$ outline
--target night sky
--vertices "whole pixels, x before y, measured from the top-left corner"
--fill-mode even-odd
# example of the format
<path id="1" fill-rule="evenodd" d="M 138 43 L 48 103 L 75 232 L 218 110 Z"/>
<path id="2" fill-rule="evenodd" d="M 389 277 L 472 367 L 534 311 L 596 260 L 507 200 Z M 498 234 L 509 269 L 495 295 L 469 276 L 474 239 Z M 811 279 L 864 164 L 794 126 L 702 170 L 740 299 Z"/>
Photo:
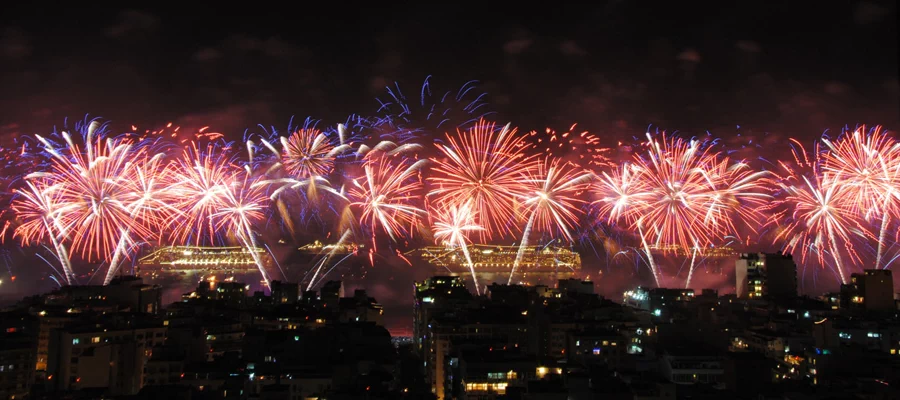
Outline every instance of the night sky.
<path id="1" fill-rule="evenodd" d="M 810 139 L 846 124 L 879 123 L 895 130 L 899 121 L 896 1 L 776 2 L 664 2 L 648 8 L 645 3 L 612 1 L 599 6 L 447 5 L 420 5 L 353 8 L 323 4 L 291 11 L 227 6 L 131 9 L 6 6 L 0 17 L 0 129 L 4 141 L 17 134 L 44 133 L 67 117 L 81 119 L 86 114 L 111 119 L 118 129 L 159 127 L 169 121 L 188 126 L 209 125 L 235 138 L 258 124 L 285 127 L 291 115 L 338 123 L 351 113 L 374 114 L 386 86 L 398 81 L 406 94 L 414 99 L 428 74 L 435 92 L 454 90 L 469 80 L 477 80 L 498 119 L 510 120 L 525 130 L 567 126 L 575 122 L 610 139 L 643 134 L 648 125 L 695 134 L 708 130 L 726 139 L 737 129 Z"/>
<path id="2" fill-rule="evenodd" d="M 111 120 L 113 131 L 156 129 L 170 121 L 189 130 L 207 125 L 233 139 L 259 131 L 258 124 L 285 129 L 291 117 L 314 117 L 329 125 L 344 121 L 349 114 L 374 115 L 388 87 L 396 83 L 415 102 L 427 76 L 437 97 L 474 79 L 499 122 L 511 121 L 525 131 L 547 127 L 565 129 L 575 122 L 614 146 L 619 139 L 642 136 L 648 126 L 692 136 L 709 133 L 730 143 L 749 143 L 747 156 L 786 157 L 788 136 L 810 143 L 826 131 L 837 132 L 843 125 L 881 124 L 894 131 L 900 124 L 900 85 L 898 79 L 897 2 L 887 1 L 685 2 L 606 2 L 598 6 L 525 5 L 433 4 L 352 8 L 325 2 L 291 10 L 254 10 L 245 2 L 235 9 L 227 6 L 125 9 L 40 7 L 22 3 L 5 4 L 0 19 L 0 145 L 8 146 L 17 135 L 47 133 L 67 119 L 81 120 L 87 115 Z M 412 279 L 420 279 L 403 270 L 375 270 L 364 284 L 370 292 L 405 318 Z M 626 266 L 618 283 L 603 283 L 609 294 L 634 284 L 635 272 Z"/>

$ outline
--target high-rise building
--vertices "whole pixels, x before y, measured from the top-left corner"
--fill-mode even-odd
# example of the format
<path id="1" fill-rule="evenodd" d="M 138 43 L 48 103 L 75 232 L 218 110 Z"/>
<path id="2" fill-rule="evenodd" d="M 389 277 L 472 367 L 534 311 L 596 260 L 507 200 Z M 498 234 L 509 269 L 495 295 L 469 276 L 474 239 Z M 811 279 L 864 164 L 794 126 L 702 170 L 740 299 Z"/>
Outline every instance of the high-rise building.
<path id="1" fill-rule="evenodd" d="M 736 293 L 739 298 L 789 298 L 797 296 L 797 268 L 790 254 L 773 253 L 742 253 L 740 257 L 736 262 L 735 274 L 736 278 Z"/>
<path id="2" fill-rule="evenodd" d="M 856 273 L 852 274 L 850 283 L 841 287 L 841 308 L 854 309 L 860 309 L 868 311 L 890 311 L 895 309 L 892 274 L 892 270 L 866 270 L 862 273 Z"/>

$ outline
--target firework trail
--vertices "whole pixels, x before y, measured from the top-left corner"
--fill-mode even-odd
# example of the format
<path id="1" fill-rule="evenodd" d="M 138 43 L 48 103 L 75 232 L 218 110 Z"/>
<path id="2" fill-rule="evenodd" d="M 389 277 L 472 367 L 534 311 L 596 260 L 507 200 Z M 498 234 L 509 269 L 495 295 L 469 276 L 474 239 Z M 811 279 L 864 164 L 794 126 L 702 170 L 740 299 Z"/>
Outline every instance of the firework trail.
<path id="1" fill-rule="evenodd" d="M 498 131 L 493 123 L 482 119 L 474 126 L 463 132 L 458 132 L 455 136 L 447 135 L 447 145 L 438 144 L 437 148 L 445 158 L 435 159 L 428 181 L 432 188 L 428 196 L 433 197 L 438 208 L 460 207 L 467 202 L 471 202 L 471 208 L 476 217 L 476 223 L 485 229 L 479 230 L 479 237 L 483 242 L 495 235 L 512 235 L 517 227 L 515 223 L 517 202 L 529 188 L 525 172 L 535 165 L 534 158 L 524 153 L 527 148 L 526 136 L 516 135 L 516 129 L 507 124 Z"/>
<path id="2" fill-rule="evenodd" d="M 828 151 L 824 152 L 822 170 L 832 175 L 834 180 L 840 187 L 839 199 L 849 211 L 867 221 L 880 218 L 880 228 L 878 232 L 875 269 L 881 268 L 882 264 L 886 232 L 891 219 L 896 217 L 900 211 L 900 144 L 883 132 L 881 127 L 877 126 L 867 133 L 864 125 L 852 131 L 846 131 L 834 142 L 827 139 L 822 139 Z"/>
<path id="3" fill-rule="evenodd" d="M 471 209 L 471 203 L 467 202 L 458 207 L 454 205 L 449 206 L 445 211 L 437 210 L 434 225 L 434 236 L 436 242 L 444 242 L 449 248 L 458 247 L 462 251 L 471 274 L 476 289 L 476 293 L 480 295 L 479 283 L 476 276 L 475 269 L 468 250 L 468 233 L 474 231 L 479 231 L 484 229 L 474 222 L 474 215 Z"/>
<path id="4" fill-rule="evenodd" d="M 576 212 L 581 211 L 577 204 L 585 202 L 581 198 L 588 188 L 593 175 L 589 173 L 585 173 L 567 164 L 562 163 L 559 159 L 544 159 L 537 162 L 534 167 L 527 171 L 529 177 L 524 181 L 529 188 L 521 194 L 521 202 L 522 212 L 528 216 L 516 258 L 507 284 L 511 284 L 525 251 L 531 232 L 534 227 L 545 232 L 551 232 L 555 229 L 561 232 L 571 242 L 573 238 L 569 230 L 574 224 L 578 217 Z"/>
<path id="5" fill-rule="evenodd" d="M 417 178 L 418 171 L 425 165 L 426 160 L 415 161 L 402 155 L 406 152 L 416 149 L 417 145 L 408 145 L 398 146 L 390 142 L 383 142 L 373 148 L 362 147 L 359 152 L 364 158 L 363 170 L 364 176 L 353 180 L 349 195 L 352 200 L 349 206 L 359 208 L 359 224 L 369 230 L 373 245 L 373 251 L 377 251 L 376 244 L 376 231 L 383 230 L 393 242 L 408 231 L 403 226 L 411 226 L 425 211 L 414 204 L 421 196 L 422 185 Z"/>

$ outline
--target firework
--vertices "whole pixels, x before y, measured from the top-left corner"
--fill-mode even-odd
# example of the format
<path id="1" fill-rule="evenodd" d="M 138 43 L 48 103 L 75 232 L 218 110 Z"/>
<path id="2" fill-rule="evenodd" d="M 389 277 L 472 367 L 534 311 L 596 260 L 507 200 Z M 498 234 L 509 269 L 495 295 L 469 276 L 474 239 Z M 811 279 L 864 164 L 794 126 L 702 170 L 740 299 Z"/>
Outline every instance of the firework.
<path id="1" fill-rule="evenodd" d="M 480 290 L 479 285 L 473 264 L 468 249 L 468 232 L 479 231 L 484 229 L 474 222 L 474 216 L 469 201 L 458 207 L 452 204 L 446 211 L 437 211 L 436 220 L 434 224 L 434 231 L 435 241 L 441 241 L 450 247 L 457 247 L 461 249 L 468 265 L 476 288 L 476 293 L 480 295 Z"/>
<path id="2" fill-rule="evenodd" d="M 824 254 L 831 254 L 841 282 L 847 284 L 847 279 L 841 253 L 841 248 L 854 260 L 859 260 L 859 256 L 853 246 L 851 236 L 865 236 L 861 229 L 856 229 L 850 217 L 852 213 L 838 198 L 839 184 L 829 174 L 817 175 L 810 177 L 802 177 L 800 183 L 786 180 L 781 183 L 786 195 L 780 202 L 791 210 L 774 216 L 773 221 L 781 220 L 785 216 L 789 217 L 789 222 L 776 237 L 776 241 L 785 240 L 785 251 L 794 252 L 799 250 L 801 262 L 806 262 L 810 251 L 815 253 L 820 263 L 825 266 Z M 841 246 L 837 243 L 841 239 Z"/>
<path id="3" fill-rule="evenodd" d="M 661 141 L 655 141 L 648 132 L 649 150 L 646 155 L 635 154 L 631 162 L 623 164 L 614 174 L 604 174 L 600 181 L 598 201 L 604 214 L 611 223 L 621 219 L 631 228 L 638 232 L 652 272 L 658 286 L 660 275 L 651 251 L 651 244 L 661 249 L 690 248 L 693 252 L 691 270 L 697 253 L 701 252 L 703 247 L 711 242 L 713 235 L 722 227 L 715 224 L 719 218 L 709 218 L 712 200 L 716 193 L 712 184 L 722 176 L 706 172 L 713 165 L 717 165 L 715 155 L 697 141 L 685 141 L 679 138 L 668 139 L 664 134 Z"/>
<path id="4" fill-rule="evenodd" d="M 851 185 L 848 193 L 843 193 L 848 186 L 838 179 L 839 174 L 831 167 L 824 169 L 824 157 L 830 157 L 817 146 L 811 158 L 800 143 L 792 139 L 792 151 L 794 163 L 779 162 L 782 172 L 777 184 L 784 194 L 772 208 L 781 210 L 773 213 L 770 218 L 770 224 L 780 225 L 782 220 L 787 220 L 787 224 L 780 226 L 780 231 L 775 237 L 775 241 L 785 241 L 784 250 L 790 252 L 799 252 L 801 262 L 806 264 L 811 250 L 821 265 L 826 265 L 825 254 L 830 254 L 834 262 L 835 271 L 842 283 L 848 283 L 842 253 L 846 254 L 854 262 L 860 261 L 860 257 L 854 246 L 854 239 L 865 238 L 869 236 L 855 219 L 859 212 L 854 208 L 858 203 L 855 197 L 857 193 Z"/>
<path id="5" fill-rule="evenodd" d="M 362 147 L 359 152 L 364 155 L 363 171 L 365 175 L 353 180 L 349 195 L 352 200 L 349 206 L 359 208 L 359 224 L 367 228 L 371 236 L 375 252 L 376 232 L 382 230 L 394 241 L 407 232 L 404 226 L 411 226 L 425 211 L 415 204 L 421 196 L 422 185 L 416 176 L 425 163 L 425 159 L 416 161 L 404 156 L 405 152 L 413 150 L 418 146 L 403 145 L 399 147 L 389 142 L 383 142 L 373 148 Z"/>
<path id="6" fill-rule="evenodd" d="M 343 135 L 340 135 L 342 142 L 336 145 L 323 133 L 313 128 L 304 128 L 297 131 L 288 137 L 280 137 L 283 151 L 279 152 L 268 142 L 263 139 L 263 144 L 275 154 L 280 154 L 280 160 L 272 165 L 268 170 L 267 175 L 279 169 L 283 169 L 287 175 L 287 178 L 268 180 L 264 183 L 282 185 L 272 196 L 274 198 L 283 190 L 287 188 L 294 189 L 304 186 L 308 187 L 308 194 L 313 200 L 316 196 L 316 188 L 320 185 L 325 184 L 327 189 L 332 192 L 327 177 L 333 170 L 336 155 L 349 149 L 349 145 L 343 143 Z M 343 128 L 339 126 L 338 131 L 342 132 Z"/>
<path id="7" fill-rule="evenodd" d="M 170 188 L 173 200 L 172 207 L 181 211 L 180 218 L 172 219 L 167 232 L 171 240 L 180 243 L 200 245 L 204 241 L 215 243 L 217 230 L 213 223 L 211 216 L 227 205 L 226 200 L 228 189 L 227 184 L 233 176 L 235 165 L 225 151 L 212 144 L 208 145 L 205 152 L 200 150 L 193 141 L 190 146 L 185 148 L 182 155 L 177 161 L 171 177 Z"/>
<path id="8" fill-rule="evenodd" d="M 834 180 L 840 187 L 839 197 L 849 211 L 867 221 L 880 218 L 881 222 L 878 234 L 875 266 L 876 270 L 881 267 L 886 234 L 890 220 L 898 215 L 900 211 L 900 146 L 893 138 L 886 135 L 879 126 L 866 133 L 865 125 L 854 130 L 846 132 L 835 142 L 823 138 L 828 151 L 823 154 L 823 171 L 832 175 Z"/>
<path id="9" fill-rule="evenodd" d="M 380 105 L 377 112 L 381 116 L 372 126 L 381 133 L 379 136 L 390 138 L 399 143 L 438 137 L 443 132 L 466 128 L 492 112 L 487 111 L 487 104 L 484 100 L 487 94 L 476 91 L 476 81 L 467 82 L 455 92 L 433 92 L 430 80 L 431 76 L 427 76 L 419 92 L 418 101 L 409 101 L 396 82 L 393 87 L 387 87 L 387 96 L 383 99 L 376 99 Z"/>
<path id="10" fill-rule="evenodd" d="M 221 188 L 220 195 L 221 206 L 218 212 L 208 215 L 214 230 L 233 235 L 249 250 L 267 286 L 270 287 L 271 279 L 259 254 L 256 250 L 258 247 L 254 230 L 254 225 L 265 218 L 264 209 L 266 197 L 260 187 L 250 177 L 249 167 L 247 170 L 235 169 L 226 180 L 219 182 Z"/>
<path id="11" fill-rule="evenodd" d="M 545 232 L 560 231 L 569 241 L 573 240 L 570 230 L 577 218 L 578 204 L 583 202 L 583 193 L 589 186 L 592 174 L 583 172 L 563 163 L 558 159 L 545 159 L 537 162 L 534 168 L 528 170 L 529 177 L 524 181 L 528 188 L 521 195 L 521 205 L 523 209 L 523 213 L 528 215 L 516 259 L 510 274 L 508 284 L 512 283 L 518 265 L 523 257 L 532 229 L 536 228 Z"/>
<path id="12" fill-rule="evenodd" d="M 615 166 L 610 157 L 612 150 L 602 145 L 601 140 L 598 136 L 587 131 L 577 132 L 577 123 L 571 125 L 567 131 L 559 132 L 547 127 L 541 135 L 537 130 L 529 133 L 534 149 L 545 156 L 551 156 L 557 158 L 562 158 L 579 165 L 590 168 L 605 168 Z"/>
<path id="13" fill-rule="evenodd" d="M 69 286 L 77 283 L 65 245 L 62 241 L 65 233 L 55 213 L 55 199 L 54 188 L 48 185 L 42 179 L 28 180 L 24 189 L 17 191 L 17 197 L 12 203 L 12 209 L 22 223 L 14 231 L 14 236 L 20 238 L 24 246 L 40 243 L 47 239 L 51 242 L 55 254 L 63 270 L 63 278 Z"/>
<path id="14" fill-rule="evenodd" d="M 42 177 L 48 179 L 54 187 L 55 205 L 53 212 L 62 227 L 59 231 L 71 236 L 71 249 L 79 253 L 83 259 L 109 261 L 109 268 L 103 284 L 108 284 L 116 273 L 121 259 L 128 256 L 129 249 L 134 245 L 133 237 L 146 238 L 153 237 L 156 231 L 136 219 L 130 205 L 134 197 L 134 186 L 138 169 L 133 161 L 145 149 L 131 145 L 130 141 L 103 137 L 104 127 L 96 120 L 90 122 L 84 135 L 82 144 L 78 145 L 68 132 L 62 132 L 65 147 L 58 151 L 47 139 L 37 136 L 52 156 L 50 172 L 32 174 L 31 177 Z"/>
<path id="15" fill-rule="evenodd" d="M 516 130 L 508 124 L 498 131 L 492 122 L 480 120 L 475 126 L 454 136 L 447 134 L 448 145 L 436 145 L 446 159 L 435 159 L 429 182 L 433 188 L 429 193 L 439 208 L 459 207 L 470 201 L 478 225 L 483 227 L 479 234 L 481 240 L 490 239 L 494 235 L 513 234 L 517 227 L 515 223 L 517 201 L 528 188 L 525 172 L 534 165 L 534 158 L 525 155 L 526 137 L 516 135 Z"/>

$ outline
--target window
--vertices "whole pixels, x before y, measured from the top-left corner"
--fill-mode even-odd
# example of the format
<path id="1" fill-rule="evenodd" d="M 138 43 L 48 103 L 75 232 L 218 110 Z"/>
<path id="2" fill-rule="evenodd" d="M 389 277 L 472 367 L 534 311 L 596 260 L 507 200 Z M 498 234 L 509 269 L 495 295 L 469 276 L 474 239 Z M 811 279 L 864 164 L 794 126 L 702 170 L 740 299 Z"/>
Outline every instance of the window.
<path id="1" fill-rule="evenodd" d="M 91 342 L 95 344 L 100 342 L 100 337 L 92 337 Z"/>
<path id="2" fill-rule="evenodd" d="M 78 338 L 74 338 L 72 341 L 73 346 L 74 345 L 76 345 L 80 344 L 80 339 Z"/>

